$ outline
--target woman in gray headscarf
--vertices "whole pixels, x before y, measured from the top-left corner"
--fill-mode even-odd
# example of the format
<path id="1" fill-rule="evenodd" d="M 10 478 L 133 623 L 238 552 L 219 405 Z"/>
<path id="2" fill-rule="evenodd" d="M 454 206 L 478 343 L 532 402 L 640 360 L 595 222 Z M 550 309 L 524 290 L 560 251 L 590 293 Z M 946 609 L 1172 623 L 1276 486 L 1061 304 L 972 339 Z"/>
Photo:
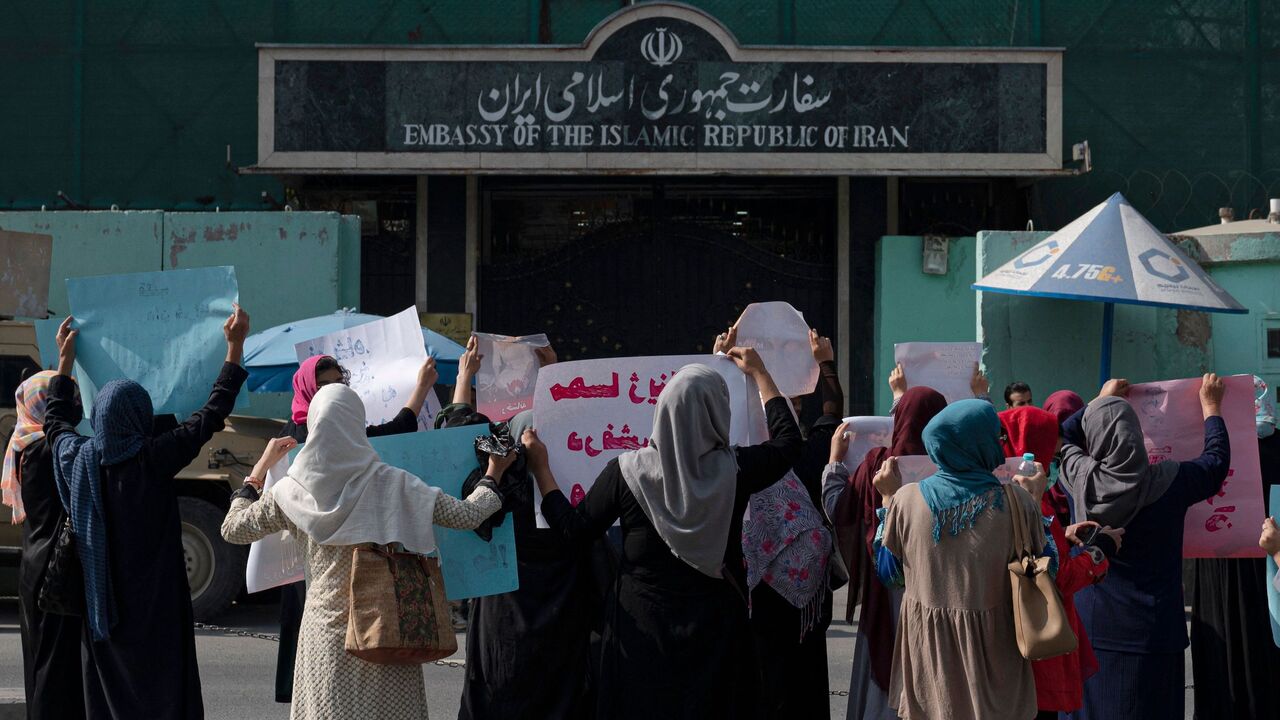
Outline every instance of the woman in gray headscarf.
<path id="1" fill-rule="evenodd" d="M 649 445 L 612 460 L 576 509 L 560 492 L 548 465 L 546 451 L 532 430 L 524 434 L 530 465 L 543 495 L 542 512 L 551 526 L 575 541 L 594 539 L 620 520 L 624 550 L 620 578 L 607 603 L 598 718 L 739 718 L 752 716 L 756 705 L 757 673 L 749 625 L 741 544 L 742 517 L 751 494 L 763 490 L 781 478 L 797 459 L 803 442 L 786 397 L 782 397 L 754 349 L 733 348 L 727 355 L 759 385 L 771 440 L 757 446 L 731 447 L 729 390 L 719 373 L 704 365 L 689 365 L 679 370 L 658 397 Z"/>
<path id="2" fill-rule="evenodd" d="M 1206 439 L 1202 456 L 1192 461 L 1150 464 L 1138 415 L 1125 399 L 1130 388 L 1126 380 L 1109 380 L 1098 397 L 1062 423 L 1063 447 L 1062 479 L 1075 504 L 1076 518 L 1125 529 L 1123 547 L 1111 559 L 1107 582 L 1087 587 L 1076 595 L 1076 605 L 1099 662 L 1099 671 L 1084 684 L 1084 708 L 1073 716 L 1082 720 L 1125 718 L 1133 720 L 1184 717 L 1184 653 L 1187 643 L 1182 586 L 1183 521 L 1188 507 L 1219 493 L 1231 462 L 1228 436 L 1220 410 L 1225 387 L 1215 374 L 1205 374 L 1199 391 Z"/>

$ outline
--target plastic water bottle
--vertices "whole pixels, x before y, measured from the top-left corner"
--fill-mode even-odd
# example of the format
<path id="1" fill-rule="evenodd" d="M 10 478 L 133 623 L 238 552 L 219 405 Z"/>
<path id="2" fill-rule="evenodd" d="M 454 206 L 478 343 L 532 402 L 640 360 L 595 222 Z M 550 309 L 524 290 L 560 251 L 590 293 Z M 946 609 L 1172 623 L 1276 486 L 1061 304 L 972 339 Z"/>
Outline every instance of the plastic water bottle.
<path id="1" fill-rule="evenodd" d="M 1034 453 L 1024 453 L 1021 461 L 1017 467 L 1016 474 L 1025 477 L 1033 477 L 1036 473 L 1036 465 Z"/>

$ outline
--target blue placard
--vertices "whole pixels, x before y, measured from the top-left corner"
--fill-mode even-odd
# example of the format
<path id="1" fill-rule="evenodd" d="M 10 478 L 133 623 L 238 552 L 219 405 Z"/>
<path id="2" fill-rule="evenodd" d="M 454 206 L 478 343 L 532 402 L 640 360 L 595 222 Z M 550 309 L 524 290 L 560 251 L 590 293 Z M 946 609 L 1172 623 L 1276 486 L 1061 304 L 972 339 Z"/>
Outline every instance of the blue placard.
<path id="1" fill-rule="evenodd" d="M 436 526 L 435 531 L 447 598 L 455 600 L 512 592 L 518 588 L 513 517 L 507 516 L 501 525 L 494 529 L 491 542 L 486 542 L 470 530 L 455 530 Z M 473 440 L 488 431 L 486 425 L 476 425 L 373 438 L 369 441 L 385 463 L 404 469 L 455 498 L 460 496 L 462 484 L 477 464 Z"/>
<path id="2" fill-rule="evenodd" d="M 1275 586 L 1275 579 L 1278 569 L 1274 558 L 1269 556 L 1265 559 L 1268 600 L 1268 604 L 1273 641 L 1280 648 L 1280 593 Z M 1269 515 L 1274 518 L 1280 517 L 1280 485 L 1273 485 L 1270 490 L 1269 505 Z"/>
<path id="3" fill-rule="evenodd" d="M 128 378 L 140 383 L 151 396 L 156 414 L 173 413 L 181 418 L 201 407 L 206 401 L 227 352 L 222 327 L 239 296 L 234 267 L 226 266 L 194 269 L 66 279 L 69 305 L 80 335 L 77 344 L 78 377 L 87 415 L 98 388 L 113 379 Z M 242 393 L 237 405 L 247 402 Z"/>

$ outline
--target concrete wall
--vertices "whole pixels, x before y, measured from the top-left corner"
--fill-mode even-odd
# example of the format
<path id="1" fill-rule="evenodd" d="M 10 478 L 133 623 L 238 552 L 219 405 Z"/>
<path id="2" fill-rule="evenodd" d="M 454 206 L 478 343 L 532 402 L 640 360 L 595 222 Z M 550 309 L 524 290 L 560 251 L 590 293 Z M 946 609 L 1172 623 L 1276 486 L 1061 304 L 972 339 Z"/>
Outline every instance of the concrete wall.
<path id="1" fill-rule="evenodd" d="M 236 266 L 241 303 L 251 314 L 255 330 L 358 305 L 360 284 L 360 218 L 329 212 L 191 212 L 135 211 L 55 212 L 0 212 L 0 229 L 51 234 L 53 238 L 49 308 L 55 316 L 68 314 L 65 278 L 222 265 Z M 247 414 L 282 417 L 289 404 L 285 394 L 253 394 Z"/>
<path id="2" fill-rule="evenodd" d="M 921 270 L 922 238 L 911 236 L 886 236 L 878 243 L 876 256 L 875 345 L 876 356 L 873 383 L 876 414 L 887 414 L 893 400 L 886 381 L 893 366 L 894 343 L 915 341 L 975 341 L 976 301 L 970 286 L 975 274 L 975 237 L 952 238 L 949 244 L 949 272 L 945 275 L 926 275 Z"/>
<path id="3" fill-rule="evenodd" d="M 1223 235 L 1198 238 L 1175 238 L 1181 247 L 1201 263 L 1224 288 L 1249 309 L 1248 315 L 1213 315 L 1212 320 L 1211 346 L 1215 372 L 1231 374 L 1246 373 L 1261 375 L 1272 388 L 1280 387 L 1280 358 L 1266 358 L 1265 331 L 1267 327 L 1280 328 L 1280 228 L 1275 232 Z"/>

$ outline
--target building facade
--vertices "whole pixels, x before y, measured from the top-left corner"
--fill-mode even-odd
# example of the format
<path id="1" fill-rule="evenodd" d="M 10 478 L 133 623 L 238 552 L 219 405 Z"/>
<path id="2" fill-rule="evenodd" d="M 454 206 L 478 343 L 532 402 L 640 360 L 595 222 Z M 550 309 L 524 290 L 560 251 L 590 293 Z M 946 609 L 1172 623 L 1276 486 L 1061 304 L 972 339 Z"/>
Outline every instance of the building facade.
<path id="1" fill-rule="evenodd" d="M 173 211 L 322 211 L 361 216 L 360 238 L 331 253 L 346 271 L 329 294 L 356 300 L 363 311 L 390 314 L 412 303 L 437 321 L 502 333 L 548 332 L 564 358 L 697 352 L 750 301 L 785 299 L 838 344 L 852 413 L 876 410 L 884 367 L 874 348 L 897 339 L 994 339 L 982 333 L 968 280 L 979 266 L 978 232 L 1056 228 L 1118 190 L 1165 232 L 1210 223 L 1225 205 L 1244 217 L 1280 192 L 1280 146 L 1266 141 L 1280 126 L 1280 7 L 1260 2 L 929 0 L 721 0 L 688 4 L 568 1 L 264 3 L 207 0 L 167 3 L 65 1 L 9 10 L 0 51 L 10 59 L 0 210 L 31 211 L 150 209 Z M 950 237 L 944 275 L 922 273 L 922 235 Z M 280 298 L 304 292 L 313 274 L 284 270 Z M 242 252 L 271 253 L 265 239 Z M 89 243 L 85 252 L 110 253 L 110 245 Z M 1088 161 L 1072 151 L 1087 140 Z M 358 251 L 358 291 L 350 286 Z M 162 222 L 159 242 L 173 244 Z"/>

